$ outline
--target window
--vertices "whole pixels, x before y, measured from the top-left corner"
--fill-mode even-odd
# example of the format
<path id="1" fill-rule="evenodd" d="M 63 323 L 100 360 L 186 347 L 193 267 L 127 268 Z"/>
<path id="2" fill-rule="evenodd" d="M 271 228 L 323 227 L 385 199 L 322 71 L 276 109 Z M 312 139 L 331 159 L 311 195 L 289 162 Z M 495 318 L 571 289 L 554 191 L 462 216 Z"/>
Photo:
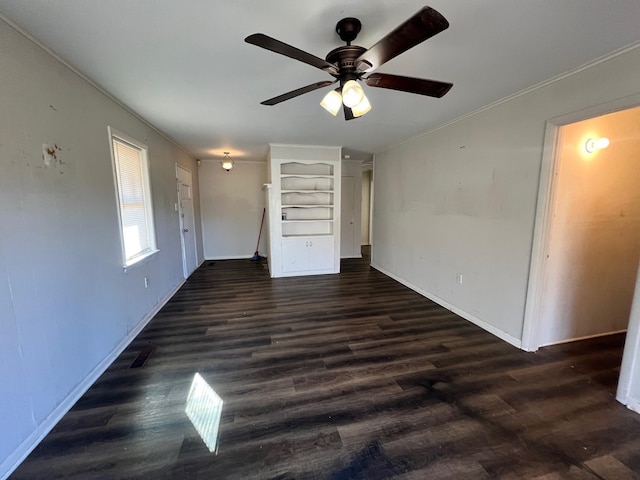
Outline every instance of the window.
<path id="1" fill-rule="evenodd" d="M 117 197 L 119 208 L 119 214 L 123 255 L 123 264 L 125 268 L 132 265 L 157 251 L 156 245 L 149 176 L 148 150 L 147 146 L 110 128 L 110 133 L 115 179 L 117 187 Z"/>

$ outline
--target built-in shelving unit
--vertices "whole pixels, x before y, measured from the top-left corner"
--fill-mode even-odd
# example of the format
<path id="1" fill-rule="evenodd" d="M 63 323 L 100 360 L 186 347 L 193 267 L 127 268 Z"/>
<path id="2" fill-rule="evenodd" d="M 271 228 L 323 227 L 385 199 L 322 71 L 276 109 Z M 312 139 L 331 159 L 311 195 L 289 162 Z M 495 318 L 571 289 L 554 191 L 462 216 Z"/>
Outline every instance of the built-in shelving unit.
<path id="1" fill-rule="evenodd" d="M 339 272 L 339 250 L 340 148 L 333 147 L 275 146 L 271 145 L 270 169 L 272 186 L 269 207 L 271 251 L 269 263 L 272 276 L 303 275 Z"/>

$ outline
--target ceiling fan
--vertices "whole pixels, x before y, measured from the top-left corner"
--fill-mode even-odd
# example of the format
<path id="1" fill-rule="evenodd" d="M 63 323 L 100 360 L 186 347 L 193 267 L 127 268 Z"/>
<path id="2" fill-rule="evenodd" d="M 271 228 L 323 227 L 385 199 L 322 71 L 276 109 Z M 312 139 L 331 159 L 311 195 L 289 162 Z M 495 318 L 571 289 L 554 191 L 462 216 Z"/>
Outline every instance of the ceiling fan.
<path id="1" fill-rule="evenodd" d="M 440 98 L 450 90 L 453 84 L 439 81 L 373 72 L 380 66 L 404 52 L 448 28 L 449 23 L 440 13 L 430 7 L 426 6 L 368 49 L 352 44 L 361 29 L 361 22 L 356 18 L 350 17 L 340 20 L 336 26 L 336 32 L 346 44 L 335 49 L 328 53 L 325 60 L 261 33 L 253 34 L 245 38 L 246 42 L 316 67 L 330 74 L 335 80 L 326 80 L 308 85 L 261 102 L 264 105 L 274 105 L 307 93 L 339 82 L 340 86 L 326 95 L 320 104 L 335 116 L 342 105 L 346 121 L 358 117 L 369 111 L 371 107 L 362 88 L 358 82 L 363 81 L 369 86 L 389 89 Z"/>

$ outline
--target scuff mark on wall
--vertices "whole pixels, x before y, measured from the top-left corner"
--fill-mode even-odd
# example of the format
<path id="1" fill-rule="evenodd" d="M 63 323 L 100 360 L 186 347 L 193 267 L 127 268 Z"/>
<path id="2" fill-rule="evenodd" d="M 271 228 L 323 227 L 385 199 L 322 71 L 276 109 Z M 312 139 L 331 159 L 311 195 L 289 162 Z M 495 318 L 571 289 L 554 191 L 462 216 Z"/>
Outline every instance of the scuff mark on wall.
<path id="1" fill-rule="evenodd" d="M 65 164 L 58 156 L 58 152 L 60 152 L 63 150 L 56 144 L 43 144 L 42 149 L 43 152 L 42 157 L 45 167 L 55 166 Z"/>

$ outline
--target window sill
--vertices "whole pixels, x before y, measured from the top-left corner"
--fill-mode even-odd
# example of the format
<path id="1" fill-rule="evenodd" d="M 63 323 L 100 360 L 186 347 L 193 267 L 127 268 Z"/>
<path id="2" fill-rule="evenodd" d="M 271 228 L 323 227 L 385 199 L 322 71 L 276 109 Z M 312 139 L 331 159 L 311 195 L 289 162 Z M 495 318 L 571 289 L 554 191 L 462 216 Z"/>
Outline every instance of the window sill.
<path id="1" fill-rule="evenodd" d="M 126 274 L 130 270 L 134 269 L 140 266 L 147 264 L 160 250 L 156 249 L 138 257 L 137 257 L 128 264 L 123 266 L 123 270 Z"/>

